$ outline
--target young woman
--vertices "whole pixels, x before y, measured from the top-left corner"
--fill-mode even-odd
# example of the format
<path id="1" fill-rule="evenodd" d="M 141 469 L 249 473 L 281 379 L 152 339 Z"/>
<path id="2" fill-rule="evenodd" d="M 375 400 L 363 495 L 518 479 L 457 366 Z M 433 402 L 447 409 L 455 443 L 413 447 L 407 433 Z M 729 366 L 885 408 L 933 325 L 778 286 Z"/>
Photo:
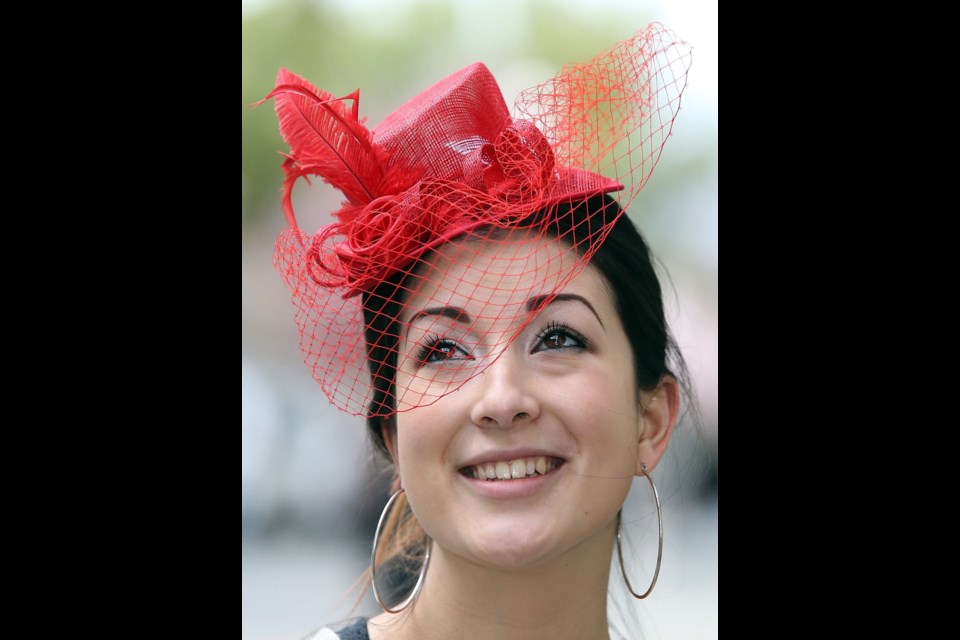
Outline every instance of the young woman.
<path id="1" fill-rule="evenodd" d="M 681 403 L 683 365 L 665 322 L 660 286 L 645 243 L 623 211 L 648 178 L 670 131 L 685 83 L 690 50 L 659 25 L 653 25 L 588 63 L 569 66 L 551 81 L 520 94 L 511 118 L 495 80 L 483 65 L 475 64 L 449 76 L 402 106 L 371 132 L 358 119 L 358 93 L 338 99 L 283 69 L 273 92 L 282 133 L 289 145 L 283 206 L 290 228 L 278 240 L 277 266 L 291 290 L 307 362 L 330 401 L 346 412 L 365 416 L 373 443 L 395 467 L 394 490 L 376 532 L 371 565 L 372 588 L 385 613 L 335 631 L 323 628 L 315 638 L 608 638 L 611 630 L 606 613 L 612 556 L 623 570 L 614 587 L 641 599 L 652 591 L 660 566 L 643 576 L 620 551 L 620 512 L 635 475 L 656 495 L 652 474 L 670 441 Z M 312 236 L 298 229 L 289 196 L 296 179 L 317 174 L 347 197 L 334 222 Z M 400 573 L 400 593 L 387 594 L 385 575 Z"/>

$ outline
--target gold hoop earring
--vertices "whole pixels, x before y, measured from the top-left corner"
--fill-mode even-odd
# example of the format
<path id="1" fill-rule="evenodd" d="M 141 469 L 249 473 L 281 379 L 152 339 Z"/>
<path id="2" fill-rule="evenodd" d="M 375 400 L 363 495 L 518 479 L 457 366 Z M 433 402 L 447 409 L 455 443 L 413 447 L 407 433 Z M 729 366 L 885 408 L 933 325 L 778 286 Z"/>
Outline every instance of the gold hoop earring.
<path id="1" fill-rule="evenodd" d="M 392 609 L 387 606 L 381 596 L 377 585 L 376 564 L 377 549 L 380 533 L 388 513 L 396 500 L 406 490 L 402 488 L 391 495 L 382 512 L 375 532 L 372 549 L 370 566 L 371 576 L 371 583 L 374 596 L 377 602 L 385 612 L 395 614 L 400 613 L 409 605 L 418 594 L 423 584 L 430 557 L 430 540 L 427 541 L 424 558 L 417 581 L 412 591 L 399 605 Z"/>
<path id="2" fill-rule="evenodd" d="M 656 487 L 651 477 L 647 472 L 647 468 L 645 463 L 641 463 L 641 468 L 643 476 L 647 478 L 653 493 L 657 509 L 659 541 L 656 565 L 653 577 L 647 590 L 640 594 L 634 591 L 627 575 L 624 563 L 622 548 L 622 510 L 618 512 L 617 521 L 617 549 L 622 576 L 631 595 L 637 599 L 643 599 L 649 596 L 657 582 L 661 566 L 663 547 L 663 522 L 661 505 Z"/>

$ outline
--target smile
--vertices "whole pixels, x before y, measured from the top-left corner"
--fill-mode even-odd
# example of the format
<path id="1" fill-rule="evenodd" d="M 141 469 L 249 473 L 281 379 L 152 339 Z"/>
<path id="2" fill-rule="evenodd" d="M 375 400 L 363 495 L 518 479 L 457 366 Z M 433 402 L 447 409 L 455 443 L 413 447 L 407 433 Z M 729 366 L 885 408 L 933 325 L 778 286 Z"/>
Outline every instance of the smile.
<path id="1" fill-rule="evenodd" d="M 536 456 L 506 461 L 489 462 L 470 466 L 460 469 L 460 473 L 469 478 L 491 481 L 504 481 L 546 475 L 563 464 L 565 460 L 561 458 L 545 456 Z"/>

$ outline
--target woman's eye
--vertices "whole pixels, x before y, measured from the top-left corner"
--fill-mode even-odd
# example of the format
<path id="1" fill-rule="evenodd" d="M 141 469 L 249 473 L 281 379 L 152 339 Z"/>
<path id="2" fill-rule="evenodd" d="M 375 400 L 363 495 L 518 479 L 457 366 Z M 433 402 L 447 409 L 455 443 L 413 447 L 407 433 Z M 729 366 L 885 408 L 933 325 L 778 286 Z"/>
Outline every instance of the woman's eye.
<path id="1" fill-rule="evenodd" d="M 440 340 L 426 344 L 422 347 L 418 355 L 418 360 L 423 363 L 439 363 L 451 360 L 472 359 L 470 355 L 462 348 L 452 341 L 444 340 Z"/>
<path id="2" fill-rule="evenodd" d="M 559 332 L 553 332 L 545 337 L 543 341 L 544 348 L 553 349 L 562 348 L 566 346 L 570 346 L 573 340 L 570 336 Z"/>
<path id="3" fill-rule="evenodd" d="M 586 339 L 581 335 L 566 327 L 554 327 L 548 329 L 541 334 L 533 352 L 548 350 L 583 349 L 586 347 Z"/>

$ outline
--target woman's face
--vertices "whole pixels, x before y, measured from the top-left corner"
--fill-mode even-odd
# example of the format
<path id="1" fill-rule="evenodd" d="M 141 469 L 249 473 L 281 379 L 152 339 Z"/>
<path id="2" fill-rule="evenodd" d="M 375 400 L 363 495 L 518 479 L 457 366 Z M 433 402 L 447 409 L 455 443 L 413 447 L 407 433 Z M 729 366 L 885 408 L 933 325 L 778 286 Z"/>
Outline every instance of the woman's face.
<path id="1" fill-rule="evenodd" d="M 554 242 L 516 234 L 505 241 L 490 243 L 471 240 L 445 245 L 428 272 L 419 278 L 402 313 L 397 378 L 399 397 L 395 450 L 402 484 L 418 521 L 444 551 L 486 566 L 515 569 L 554 559 L 611 528 L 638 469 L 638 442 L 644 425 L 634 378 L 631 348 L 602 275 L 590 265 L 556 290 L 577 259 L 573 251 Z M 541 296 L 557 291 L 558 296 L 535 315 L 528 310 L 541 308 Z"/>

